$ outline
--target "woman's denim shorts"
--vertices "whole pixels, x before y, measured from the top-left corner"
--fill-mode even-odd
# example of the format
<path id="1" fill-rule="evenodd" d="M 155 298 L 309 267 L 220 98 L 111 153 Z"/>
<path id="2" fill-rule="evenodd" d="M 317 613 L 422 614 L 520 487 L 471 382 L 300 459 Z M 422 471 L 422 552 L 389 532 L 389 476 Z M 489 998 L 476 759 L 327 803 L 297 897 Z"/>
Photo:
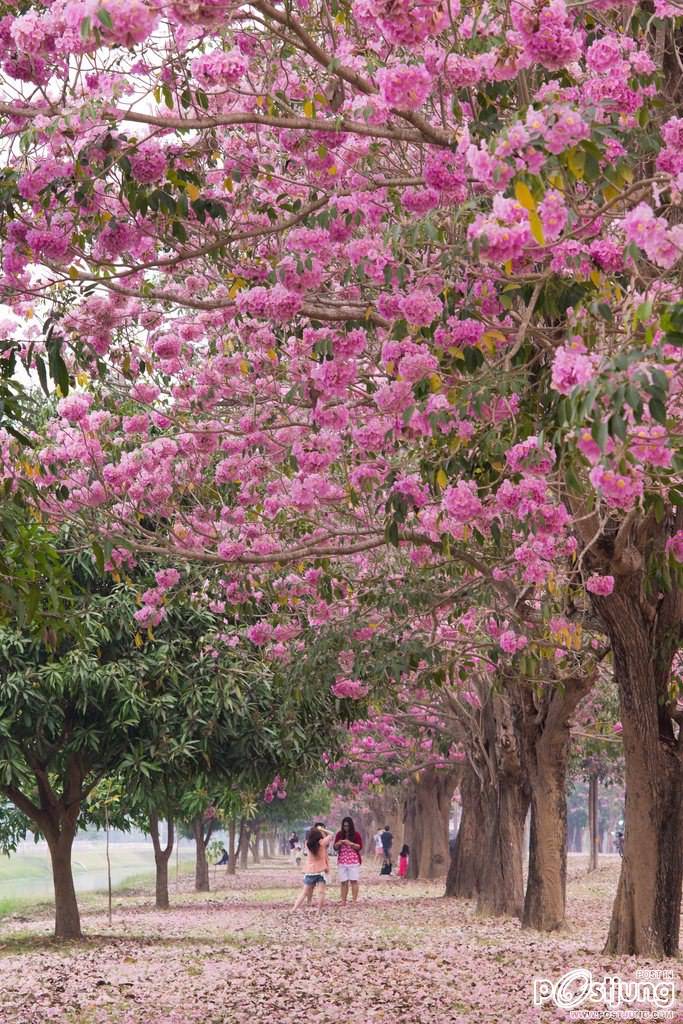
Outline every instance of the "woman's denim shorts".
<path id="1" fill-rule="evenodd" d="M 326 880 L 323 874 L 319 873 L 311 874 L 304 874 L 304 885 L 309 886 L 314 886 L 319 883 L 326 884 Z"/>

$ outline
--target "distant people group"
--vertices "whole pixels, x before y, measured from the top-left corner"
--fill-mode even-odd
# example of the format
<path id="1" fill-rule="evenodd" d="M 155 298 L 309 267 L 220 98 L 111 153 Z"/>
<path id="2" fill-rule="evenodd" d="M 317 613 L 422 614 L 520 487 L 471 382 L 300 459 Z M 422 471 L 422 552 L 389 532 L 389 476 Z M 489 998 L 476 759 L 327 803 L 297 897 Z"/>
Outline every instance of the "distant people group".
<path id="1" fill-rule="evenodd" d="M 358 900 L 363 841 L 351 817 L 347 816 L 342 819 L 340 830 L 334 833 L 322 822 L 316 822 L 306 837 L 305 846 L 306 861 L 302 889 L 295 902 L 293 910 L 297 910 L 305 904 L 310 906 L 317 889 L 317 906 L 320 911 L 325 904 L 327 877 L 330 870 L 329 853 L 330 846 L 337 853 L 337 869 L 342 907 L 347 904 L 350 890 L 352 904 Z M 388 825 L 374 837 L 376 859 L 382 860 L 381 874 L 390 875 L 393 867 L 391 857 L 394 837 Z M 408 871 L 409 848 L 405 843 L 400 850 L 398 876 L 406 879 Z M 301 863 L 302 853 L 298 835 L 292 831 L 289 841 L 292 857 L 297 866 Z"/>

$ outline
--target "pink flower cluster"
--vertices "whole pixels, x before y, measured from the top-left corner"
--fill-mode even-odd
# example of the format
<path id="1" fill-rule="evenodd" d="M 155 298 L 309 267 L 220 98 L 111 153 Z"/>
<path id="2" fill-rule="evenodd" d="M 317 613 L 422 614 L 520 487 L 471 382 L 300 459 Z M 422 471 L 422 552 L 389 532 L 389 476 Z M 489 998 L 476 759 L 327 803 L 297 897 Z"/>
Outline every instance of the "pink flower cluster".
<path id="1" fill-rule="evenodd" d="M 448 10 L 443 0 L 355 0 L 354 13 L 360 24 L 368 23 L 369 28 L 374 21 L 388 41 L 396 45 L 413 48 L 439 32 L 445 27 L 448 21 Z M 450 7 L 451 17 L 457 18 L 460 6 L 458 2 L 451 2 Z"/>
<path id="2" fill-rule="evenodd" d="M 643 478 L 634 471 L 628 474 L 615 471 L 598 464 L 590 472 L 589 477 L 591 483 L 600 493 L 606 503 L 612 507 L 626 509 L 630 508 L 643 493 Z"/>
<path id="3" fill-rule="evenodd" d="M 680 530 L 667 541 L 667 551 L 669 551 L 678 562 L 683 563 L 683 530 Z"/>
<path id="4" fill-rule="evenodd" d="M 282 800 L 287 797 L 286 782 L 277 773 L 271 783 L 265 788 L 263 798 L 266 803 L 272 803 L 275 798 Z"/>
<path id="5" fill-rule="evenodd" d="M 561 68 L 576 60 L 580 53 L 580 40 L 571 23 L 564 0 L 530 0 L 513 0 L 510 10 L 513 25 L 519 35 L 526 54 L 533 60 L 552 70 Z"/>
<path id="6" fill-rule="evenodd" d="M 555 453 L 548 443 L 540 447 L 537 437 L 533 436 L 511 447 L 506 454 L 506 462 L 511 472 L 516 473 L 520 472 L 543 476 L 550 472 L 556 460 Z"/>
<path id="7" fill-rule="evenodd" d="M 567 207 L 562 193 L 554 189 L 548 191 L 539 205 L 539 213 L 546 242 L 556 240 L 562 234 L 567 222 Z"/>
<path id="8" fill-rule="evenodd" d="M 369 687 L 360 680 L 342 677 L 338 677 L 330 688 L 332 694 L 336 697 L 356 700 L 364 698 L 369 693 Z"/>
<path id="9" fill-rule="evenodd" d="M 644 250 L 647 256 L 658 266 L 668 270 L 678 261 L 683 251 L 683 225 L 675 225 L 670 228 L 665 217 L 656 217 L 651 207 L 646 202 L 641 202 L 622 219 L 621 224 L 627 242 L 635 244 Z"/>
<path id="10" fill-rule="evenodd" d="M 553 389 L 564 395 L 570 394 L 574 388 L 588 383 L 594 378 L 596 369 L 596 358 L 588 354 L 581 338 L 575 335 L 568 344 L 557 349 L 553 362 L 551 384 Z"/>
<path id="11" fill-rule="evenodd" d="M 586 581 L 585 585 L 588 592 L 602 596 L 607 596 L 613 593 L 615 581 L 613 575 L 606 575 L 592 574 Z"/>
<path id="12" fill-rule="evenodd" d="M 192 60 L 192 72 L 195 78 L 203 85 L 208 88 L 225 87 L 236 84 L 244 76 L 249 63 L 238 49 L 233 49 L 228 52 L 217 50 Z"/>
<path id="13" fill-rule="evenodd" d="M 142 143 L 130 157 L 131 175 L 136 181 L 142 184 L 149 184 L 156 183 L 164 178 L 167 166 L 166 156 L 161 148 L 153 144 Z"/>
<path id="14" fill-rule="evenodd" d="M 72 424 L 82 422 L 85 418 L 92 404 L 93 399 L 91 395 L 80 392 L 75 392 L 60 400 L 57 407 L 60 416 Z"/>
<path id="15" fill-rule="evenodd" d="M 381 69 L 376 73 L 381 97 L 389 106 L 401 109 L 414 109 L 422 106 L 429 95 L 432 87 L 432 78 L 423 65 L 413 65 L 398 64 L 391 67 Z"/>
<path id="16" fill-rule="evenodd" d="M 517 633 L 511 629 L 507 629 L 500 634 L 498 641 L 501 648 L 506 654 L 514 654 L 526 647 L 528 643 L 527 637 Z"/>

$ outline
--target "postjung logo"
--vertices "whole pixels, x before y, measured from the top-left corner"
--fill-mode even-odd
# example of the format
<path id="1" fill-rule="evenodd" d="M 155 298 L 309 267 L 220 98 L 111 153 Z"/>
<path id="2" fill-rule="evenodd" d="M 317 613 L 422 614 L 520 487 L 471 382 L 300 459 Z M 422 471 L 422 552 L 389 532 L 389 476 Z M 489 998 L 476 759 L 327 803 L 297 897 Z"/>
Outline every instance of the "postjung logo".
<path id="1" fill-rule="evenodd" d="M 545 978 L 535 978 L 533 982 L 533 1006 L 553 1005 L 568 1012 L 582 1007 L 587 1010 L 592 1003 L 593 1009 L 602 1009 L 606 1015 L 609 1011 L 648 1008 L 650 1017 L 664 1019 L 670 1015 L 666 1011 L 673 1010 L 675 1003 L 675 985 L 672 971 L 646 970 L 637 971 L 635 980 L 626 980 L 614 975 L 606 975 L 601 978 L 595 978 L 590 970 L 582 968 L 574 968 L 555 981 Z M 638 1019 L 645 1019 L 645 1013 L 639 1012 Z"/>

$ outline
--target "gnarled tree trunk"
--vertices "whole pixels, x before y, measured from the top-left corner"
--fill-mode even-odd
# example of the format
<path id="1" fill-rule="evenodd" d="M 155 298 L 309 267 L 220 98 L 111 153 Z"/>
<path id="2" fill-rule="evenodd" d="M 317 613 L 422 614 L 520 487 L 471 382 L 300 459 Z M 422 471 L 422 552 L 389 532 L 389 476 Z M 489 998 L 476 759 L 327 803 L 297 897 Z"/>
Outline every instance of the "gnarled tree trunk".
<path id="1" fill-rule="evenodd" d="M 154 850 L 156 873 L 156 885 L 155 889 L 156 901 L 156 907 L 160 909 L 168 909 L 169 905 L 168 878 L 168 866 L 174 843 L 174 826 L 173 819 L 168 815 L 167 820 L 167 838 L 166 845 L 162 847 L 160 837 L 158 815 L 152 811 L 149 816 L 150 835 L 152 840 Z"/>
<path id="2" fill-rule="evenodd" d="M 521 916 L 523 901 L 523 842 L 524 826 L 529 805 L 529 791 L 518 719 L 520 710 L 515 701 L 492 691 L 482 709 L 480 742 L 472 747 L 470 753 L 481 784 L 480 794 L 484 832 L 479 854 L 481 861 L 477 905 L 477 912 L 483 915 L 502 916 Z"/>
<path id="3" fill-rule="evenodd" d="M 525 786 L 521 786 L 518 779 L 503 773 L 499 777 L 495 786 L 487 786 L 483 791 L 483 799 L 485 830 L 484 844 L 479 855 L 482 859 L 477 906 L 477 913 L 489 916 L 521 916 L 523 903 L 523 841 L 524 825 L 529 804 L 529 797 Z"/>
<path id="4" fill-rule="evenodd" d="M 622 603 L 621 622 L 614 625 L 612 638 L 616 680 L 619 684 L 625 760 L 625 838 L 621 873 L 605 950 L 609 953 L 658 957 L 675 955 L 678 948 L 683 867 L 683 796 L 680 735 L 675 738 L 666 706 L 658 706 L 657 696 L 668 683 L 670 664 L 663 665 L 656 649 L 656 630 L 645 629 L 633 609 Z"/>
<path id="5" fill-rule="evenodd" d="M 522 922 L 523 926 L 543 931 L 552 931 L 562 928 L 565 924 L 567 827 L 566 780 L 570 741 L 570 720 L 578 704 L 591 687 L 594 678 L 587 676 L 564 679 L 562 685 L 554 689 L 548 688 L 538 704 L 529 690 L 524 693 L 524 734 L 526 738 L 526 762 L 531 794 L 531 817 L 528 876 Z"/>
<path id="6" fill-rule="evenodd" d="M 616 579 L 612 595 L 592 595 L 593 604 L 607 630 L 612 646 L 615 676 L 619 691 L 625 762 L 625 824 L 624 853 L 605 953 L 655 957 L 674 956 L 678 950 L 683 872 L 683 750 L 679 716 L 669 691 L 673 657 L 680 647 L 683 618 L 683 593 L 672 580 L 653 578 L 653 566 L 667 567 L 666 539 L 683 525 L 683 510 L 677 509 L 675 515 L 658 520 L 652 511 L 646 517 L 635 511 L 627 514 L 614 538 L 604 534 L 595 548 L 595 564 L 603 573 L 606 567 Z"/>
<path id="7" fill-rule="evenodd" d="M 443 877 L 448 871 L 449 860 L 448 833 L 450 806 L 456 778 L 454 772 L 430 767 L 412 777 L 406 803 L 405 826 L 406 841 L 410 848 L 409 867 L 409 877 L 416 879 L 434 879 Z"/>
<path id="8" fill-rule="evenodd" d="M 484 837 L 484 822 L 480 783 L 472 767 L 467 763 L 464 768 L 460 787 L 461 815 L 459 827 L 451 857 L 447 878 L 445 895 L 449 897 L 470 899 L 478 897 L 482 865 L 481 854 Z"/>

